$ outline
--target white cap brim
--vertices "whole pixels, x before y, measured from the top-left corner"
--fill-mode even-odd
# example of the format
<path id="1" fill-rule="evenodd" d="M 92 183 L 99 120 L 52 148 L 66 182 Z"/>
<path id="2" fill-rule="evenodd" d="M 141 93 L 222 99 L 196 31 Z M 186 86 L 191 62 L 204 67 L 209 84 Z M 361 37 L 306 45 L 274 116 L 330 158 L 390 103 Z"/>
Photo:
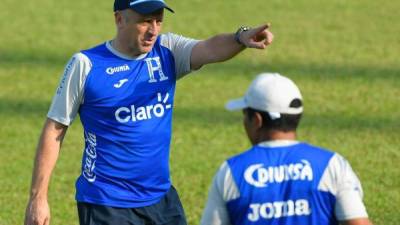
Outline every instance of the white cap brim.
<path id="1" fill-rule="evenodd" d="M 243 109 L 248 107 L 248 106 L 245 101 L 244 98 L 242 98 L 238 99 L 230 100 L 225 106 L 226 109 L 230 111 L 234 111 Z"/>

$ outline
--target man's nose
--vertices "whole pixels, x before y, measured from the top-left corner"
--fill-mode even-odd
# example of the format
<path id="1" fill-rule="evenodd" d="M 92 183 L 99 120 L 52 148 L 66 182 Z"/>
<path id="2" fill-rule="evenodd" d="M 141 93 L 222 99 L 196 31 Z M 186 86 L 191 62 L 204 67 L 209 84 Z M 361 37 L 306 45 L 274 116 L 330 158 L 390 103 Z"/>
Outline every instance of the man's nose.
<path id="1" fill-rule="evenodd" d="M 148 32 L 153 35 L 157 33 L 158 25 L 157 27 L 157 22 L 158 21 L 155 20 L 151 21 L 151 22 L 149 26 Z"/>

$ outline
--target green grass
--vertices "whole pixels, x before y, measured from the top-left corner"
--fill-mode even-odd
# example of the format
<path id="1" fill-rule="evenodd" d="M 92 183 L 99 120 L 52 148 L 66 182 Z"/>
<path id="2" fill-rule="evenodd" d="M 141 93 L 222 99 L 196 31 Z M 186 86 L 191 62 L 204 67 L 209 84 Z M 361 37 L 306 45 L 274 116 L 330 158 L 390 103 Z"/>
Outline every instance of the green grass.
<path id="1" fill-rule="evenodd" d="M 247 50 L 231 61 L 208 66 L 178 82 L 175 105 L 171 161 L 172 180 L 180 193 L 190 224 L 198 224 L 207 195 L 207 191 L 213 175 L 221 163 L 228 157 L 249 147 L 242 125 L 241 113 L 226 112 L 223 107 L 227 99 L 238 97 L 244 93 L 249 83 L 256 74 L 266 71 L 277 71 L 294 79 L 301 88 L 305 101 L 305 114 L 299 132 L 299 139 L 337 151 L 349 160 L 362 182 L 365 195 L 364 199 L 371 219 L 375 224 L 396 225 L 400 219 L 398 211 L 400 200 L 400 172 L 396 166 L 400 161 L 400 106 L 400 60 L 400 23 L 397 17 L 400 3 L 393 1 L 353 1 L 336 0 L 325 2 L 315 0 L 283 1 L 228 1 L 170 0 L 169 4 L 175 9 L 176 15 L 166 14 L 164 31 L 170 31 L 197 38 L 206 38 L 215 33 L 234 31 L 239 25 L 246 24 L 254 26 L 264 22 L 271 22 L 275 38 L 273 45 L 266 51 Z M 112 11 L 112 1 L 62 1 L 40 0 L 21 3 L 9 0 L 3 0 L 0 15 L 0 225 L 22 224 L 28 195 L 36 143 L 52 97 L 65 64 L 72 53 L 112 38 L 115 32 Z M 49 199 L 52 212 L 52 224 L 78 224 L 74 199 L 74 182 L 79 173 L 82 150 L 82 130 L 78 118 L 69 129 L 51 184 Z"/>

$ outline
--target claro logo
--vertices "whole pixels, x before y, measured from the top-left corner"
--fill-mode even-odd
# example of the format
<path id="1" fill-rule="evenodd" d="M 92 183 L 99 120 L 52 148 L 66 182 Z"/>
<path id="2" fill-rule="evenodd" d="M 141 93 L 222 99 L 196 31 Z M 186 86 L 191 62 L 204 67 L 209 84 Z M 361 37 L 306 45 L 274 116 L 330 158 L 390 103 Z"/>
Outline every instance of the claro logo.
<path id="1" fill-rule="evenodd" d="M 171 109 L 171 104 L 167 104 L 167 102 L 169 98 L 169 94 L 167 93 L 164 98 L 163 98 L 161 93 L 158 93 L 157 96 L 158 103 L 156 104 L 138 107 L 134 105 L 132 105 L 128 107 L 124 107 L 118 108 L 115 112 L 115 117 L 118 122 L 122 123 L 126 123 L 130 121 L 134 122 L 138 121 L 151 119 L 155 117 L 159 118 L 164 116 L 166 110 Z"/>
<path id="2" fill-rule="evenodd" d="M 109 67 L 106 69 L 106 73 L 110 75 L 113 75 L 115 73 L 122 72 L 130 70 L 130 67 L 129 66 L 125 64 L 125 65 L 120 66 L 116 67 Z"/>

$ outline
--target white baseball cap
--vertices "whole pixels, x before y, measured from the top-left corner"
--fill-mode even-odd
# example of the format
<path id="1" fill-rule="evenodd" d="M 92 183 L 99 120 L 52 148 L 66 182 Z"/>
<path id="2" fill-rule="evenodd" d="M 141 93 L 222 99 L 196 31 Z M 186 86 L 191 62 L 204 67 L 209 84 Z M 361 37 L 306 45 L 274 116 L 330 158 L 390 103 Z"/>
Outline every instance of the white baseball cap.
<path id="1" fill-rule="evenodd" d="M 251 108 L 269 113 L 271 119 L 277 119 L 281 117 L 281 114 L 299 114 L 303 112 L 303 109 L 302 105 L 298 106 L 290 106 L 294 99 L 302 100 L 302 96 L 299 89 L 292 80 L 277 73 L 262 73 L 255 78 L 251 84 L 244 97 L 229 101 L 225 107 L 231 111 L 247 108 Z"/>

